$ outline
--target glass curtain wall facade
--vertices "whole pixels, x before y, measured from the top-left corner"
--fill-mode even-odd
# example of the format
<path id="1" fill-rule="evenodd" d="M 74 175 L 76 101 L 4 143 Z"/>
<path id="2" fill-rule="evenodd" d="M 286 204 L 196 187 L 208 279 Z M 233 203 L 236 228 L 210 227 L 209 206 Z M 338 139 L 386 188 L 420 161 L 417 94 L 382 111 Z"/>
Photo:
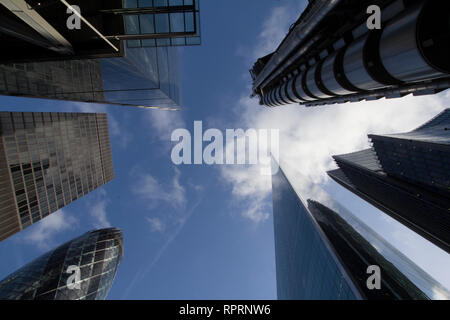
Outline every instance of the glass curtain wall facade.
<path id="1" fill-rule="evenodd" d="M 180 75 L 178 49 L 173 47 L 162 47 L 158 48 L 126 48 L 126 57 L 120 58 L 101 59 L 101 63 L 105 101 L 113 103 L 148 106 L 169 107 L 176 107 L 181 105 L 181 90 L 180 86 L 181 80 Z"/>
<path id="2" fill-rule="evenodd" d="M 174 47 L 155 47 L 151 48 L 126 48 L 124 57 L 109 58 L 96 60 L 74 60 L 35 62 L 15 64 L 0 65 L 0 94 L 5 95 L 86 102 L 114 104 L 124 106 L 130 106 L 162 109 L 172 107 L 177 107 L 181 104 L 180 73 L 178 50 Z"/>
<path id="3" fill-rule="evenodd" d="M 199 3 L 199 0 L 124 0 L 124 9 L 130 9 L 130 14 L 124 14 L 125 28 L 126 36 L 138 38 L 139 34 L 143 39 L 127 40 L 127 47 L 131 48 L 138 47 L 184 46 L 201 44 Z M 140 9 L 136 12 L 133 12 L 133 8 Z"/>
<path id="4" fill-rule="evenodd" d="M 272 187 L 274 222 L 277 290 L 278 300 L 306 300 L 313 299 L 352 300 L 362 298 L 356 288 L 316 222 L 285 176 L 284 172 L 280 169 L 276 175 L 272 176 Z"/>
<path id="5" fill-rule="evenodd" d="M 0 187 L 2 191 L 0 198 L 0 241 L 25 228 L 110 181 L 114 178 L 112 156 L 106 114 L 11 112 L 0 112 L 0 130 L 1 134 L 0 149 Z"/>
<path id="6" fill-rule="evenodd" d="M 285 164 L 273 178 L 273 200 L 278 299 L 450 299 L 450 294 L 444 287 L 347 210 L 328 196 L 322 189 L 310 183 L 300 174 Z M 373 291 L 367 287 L 367 279 L 371 276 L 367 272 L 367 268 L 373 265 L 379 266 L 381 271 L 381 288 Z"/>
<path id="7" fill-rule="evenodd" d="M 333 156 L 340 169 L 329 172 L 330 177 L 350 191 L 356 194 L 445 251 L 450 252 L 450 170 L 450 110 L 448 109 L 414 131 L 408 133 L 384 135 L 369 135 L 374 148 L 348 154 Z"/>
<path id="8" fill-rule="evenodd" d="M 119 229 L 109 228 L 89 232 L 60 246 L 36 259 L 10 275 L 0 282 L 0 300 L 105 300 L 111 288 L 123 255 L 123 240 L 122 233 Z M 79 282 L 74 277 L 74 269 L 79 269 Z M 73 285 L 78 285 L 78 288 Z"/>
<path id="9" fill-rule="evenodd" d="M 101 65 L 100 60 L 62 60 L 60 61 L 32 62 L 26 63 L 6 64 L 0 65 L 0 94 L 5 95 L 67 100 L 100 102 L 104 101 L 103 84 Z"/>
<path id="10" fill-rule="evenodd" d="M 385 135 L 369 135 L 381 166 L 386 173 L 399 179 L 404 180 L 435 192 L 439 192 L 450 199 L 450 109 L 446 109 L 429 122 L 411 132 L 405 133 Z"/>

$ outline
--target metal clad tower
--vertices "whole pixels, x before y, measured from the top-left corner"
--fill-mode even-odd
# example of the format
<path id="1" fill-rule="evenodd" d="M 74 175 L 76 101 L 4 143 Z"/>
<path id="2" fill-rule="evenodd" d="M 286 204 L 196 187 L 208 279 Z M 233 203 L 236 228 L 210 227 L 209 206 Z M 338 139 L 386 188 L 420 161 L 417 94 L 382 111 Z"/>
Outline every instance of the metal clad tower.
<path id="1" fill-rule="evenodd" d="M 450 15 L 450 5 L 449 1 L 415 0 L 342 1 L 338 0 L 322 1 L 311 1 L 277 49 L 269 55 L 258 60 L 250 72 L 253 79 L 252 96 L 258 96 L 261 104 L 271 107 L 294 103 L 310 106 L 387 98 L 401 97 L 411 93 L 415 95 L 433 94 L 450 88 L 450 30 L 447 25 Z M 381 29 L 369 29 L 367 23 L 367 8 L 376 4 L 381 10 Z"/>

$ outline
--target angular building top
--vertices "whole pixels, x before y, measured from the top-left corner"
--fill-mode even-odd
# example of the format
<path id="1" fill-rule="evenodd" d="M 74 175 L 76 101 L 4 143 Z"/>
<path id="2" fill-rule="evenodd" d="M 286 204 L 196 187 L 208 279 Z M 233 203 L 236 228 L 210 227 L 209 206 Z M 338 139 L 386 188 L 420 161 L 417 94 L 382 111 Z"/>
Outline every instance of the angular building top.
<path id="1" fill-rule="evenodd" d="M 122 233 L 119 229 L 109 228 L 89 232 L 52 250 L 24 266 L 4 279 L 0 283 L 0 300 L 105 300 L 111 288 L 123 255 L 123 240 Z M 75 277 L 76 273 L 80 278 Z"/>
<path id="2" fill-rule="evenodd" d="M 5 239 L 112 180 L 114 175 L 107 119 L 107 114 L 13 112 L 0 112 L 0 188 L 2 192 L 0 196 L 0 241 Z"/>
<path id="3" fill-rule="evenodd" d="M 273 193 L 278 299 L 449 299 L 450 293 L 445 288 L 356 217 L 330 198 L 324 191 L 309 182 L 296 171 L 284 164 L 277 174 L 273 177 Z M 374 265 L 380 267 L 381 275 L 381 290 L 370 290 L 367 286 L 367 268 Z"/>
<path id="4" fill-rule="evenodd" d="M 329 172 L 330 177 L 340 184 L 372 204 L 444 250 L 450 252 L 450 149 L 450 110 L 447 109 L 424 125 L 409 133 L 382 135 L 369 135 L 374 148 L 348 154 L 333 156 L 340 169 Z"/>
<path id="5" fill-rule="evenodd" d="M 329 1 L 310 1 L 307 7 L 277 49 L 269 56 L 259 59 L 250 72 L 253 79 L 253 96 L 259 96 L 260 104 L 272 107 L 293 103 L 298 103 L 308 106 L 369 100 L 400 97 L 411 93 L 418 95 L 437 93 L 450 87 L 450 65 L 446 57 L 450 55 L 448 20 L 450 15 L 450 3 L 439 3 L 435 1 L 417 0 L 410 1 L 402 0 L 352 1 L 331 0 Z M 380 22 L 381 29 L 369 29 L 367 22 L 370 15 L 366 13 L 369 6 L 377 5 L 381 10 Z"/>
<path id="6" fill-rule="evenodd" d="M 429 122 L 415 130 L 407 133 L 382 135 L 369 135 L 381 166 L 386 173 L 390 175 L 410 182 L 432 191 L 439 192 L 450 199 L 450 109 L 447 109 Z"/>
<path id="7" fill-rule="evenodd" d="M 194 45 L 200 44 L 199 0 L 114 0 L 102 1 L 80 0 L 64 1 L 42 0 L 0 0 L 0 39 L 7 49 L 0 52 L 0 63 L 25 62 L 43 60 L 101 58 L 123 56 L 125 47 L 143 47 Z"/>

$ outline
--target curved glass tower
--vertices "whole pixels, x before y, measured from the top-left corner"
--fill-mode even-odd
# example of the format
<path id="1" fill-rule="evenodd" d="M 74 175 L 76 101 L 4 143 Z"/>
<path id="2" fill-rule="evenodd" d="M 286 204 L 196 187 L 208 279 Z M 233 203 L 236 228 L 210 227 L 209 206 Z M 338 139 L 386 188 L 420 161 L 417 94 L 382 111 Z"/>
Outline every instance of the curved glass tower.
<path id="1" fill-rule="evenodd" d="M 123 254 L 123 239 L 121 230 L 114 228 L 109 228 L 89 232 L 62 245 L 29 263 L 0 282 L 0 299 L 8 300 L 104 300 L 110 290 Z"/>

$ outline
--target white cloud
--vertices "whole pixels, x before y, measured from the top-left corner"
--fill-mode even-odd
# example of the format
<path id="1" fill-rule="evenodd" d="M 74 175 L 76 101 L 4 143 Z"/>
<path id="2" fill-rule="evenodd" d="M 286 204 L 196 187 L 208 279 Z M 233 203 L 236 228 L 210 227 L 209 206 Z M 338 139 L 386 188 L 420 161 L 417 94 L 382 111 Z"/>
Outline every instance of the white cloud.
<path id="1" fill-rule="evenodd" d="M 151 218 L 147 217 L 146 219 L 149 224 L 150 224 L 151 230 L 153 232 L 158 232 L 163 233 L 165 230 L 166 226 L 164 222 L 159 218 Z"/>
<path id="2" fill-rule="evenodd" d="M 276 128 L 280 129 L 280 158 L 299 170 L 303 174 L 316 183 L 327 182 L 326 171 L 336 167 L 331 156 L 360 150 L 371 146 L 366 134 L 373 133 L 388 133 L 409 131 L 430 119 L 444 109 L 443 94 L 436 96 L 414 97 L 410 96 L 400 99 L 387 100 L 383 99 L 377 101 L 309 108 L 294 105 L 275 108 L 265 108 L 258 105 L 257 101 L 244 97 L 238 101 L 237 106 L 247 128 L 267 129 Z M 269 196 L 271 191 L 270 177 L 260 176 L 256 168 L 248 170 L 242 167 L 230 166 L 223 166 L 222 171 L 223 177 L 232 184 L 233 194 L 248 201 L 259 199 Z"/>
<path id="3" fill-rule="evenodd" d="M 257 42 L 253 47 L 249 49 L 248 46 L 242 46 L 238 47 L 237 52 L 238 55 L 244 57 L 248 63 L 254 63 L 257 59 L 269 54 L 275 50 L 289 31 L 290 26 L 298 19 L 299 13 L 303 11 L 306 5 L 306 1 L 288 0 L 284 5 L 276 7 L 272 10 L 271 14 L 265 21 L 257 38 Z"/>
<path id="4" fill-rule="evenodd" d="M 23 237 L 25 241 L 35 245 L 40 249 L 47 250 L 53 247 L 53 243 L 52 239 L 56 234 L 72 229 L 77 226 L 78 222 L 73 216 L 69 215 L 66 211 L 61 209 L 51 214 L 32 226 L 30 228 L 30 232 Z"/>
<path id="5" fill-rule="evenodd" d="M 450 95 L 447 91 L 439 96 L 412 97 L 411 95 L 401 99 L 381 100 L 366 102 L 308 108 L 296 105 L 273 108 L 260 107 L 257 100 L 248 98 L 251 86 L 236 99 L 236 106 L 232 110 L 238 118 L 239 125 L 249 128 L 264 129 L 280 129 L 279 153 L 281 158 L 315 183 L 325 182 L 327 178 L 326 171 L 335 168 L 332 155 L 352 152 L 369 147 L 368 133 L 389 133 L 410 131 L 435 115 L 444 108 L 443 98 Z M 254 221 L 265 220 L 254 217 L 266 216 L 261 210 L 265 205 L 257 203 L 270 201 L 271 186 L 270 178 L 259 175 L 259 169 L 234 166 L 224 166 L 221 171 L 223 178 L 232 185 L 233 193 L 237 198 L 248 203 L 243 215 Z M 288 31 L 290 24 L 296 21 L 306 2 L 288 1 L 284 5 L 274 8 L 262 27 L 257 43 L 253 49 L 245 52 L 253 52 L 253 60 L 275 50 Z"/>
<path id="6" fill-rule="evenodd" d="M 409 131 L 429 120 L 445 108 L 445 101 L 450 98 L 450 91 L 435 95 L 418 97 L 408 96 L 400 99 L 384 100 L 308 108 L 296 105 L 272 108 L 261 107 L 256 99 L 247 98 L 251 91 L 250 85 L 236 100 L 236 105 L 233 111 L 238 116 L 237 120 L 243 128 L 280 129 L 279 155 L 282 160 L 299 171 L 311 181 L 317 183 L 324 183 L 329 181 L 325 171 L 336 168 L 331 155 L 347 153 L 370 147 L 367 133 L 384 134 Z M 260 175 L 258 168 L 247 169 L 236 166 L 224 166 L 221 170 L 222 177 L 230 184 L 236 201 L 244 206 L 243 216 L 255 222 L 265 221 L 256 217 L 265 217 L 265 207 L 269 207 L 271 202 L 271 184 L 270 177 Z M 449 287 L 448 273 L 443 266 L 448 265 L 448 256 L 443 256 L 439 250 L 418 236 L 411 244 L 402 225 L 394 221 L 387 223 L 380 214 L 379 225 L 376 231 L 383 234 L 383 222 L 388 226 L 397 240 L 392 240 L 399 249 L 438 280 Z M 258 43 L 254 48 L 246 51 L 253 53 L 253 60 L 269 53 L 279 45 L 280 41 L 286 34 L 285 26 L 287 21 L 294 22 L 301 10 L 294 9 L 295 4 L 274 9 L 264 24 Z M 430 256 L 424 253 L 429 248 Z"/>
<path id="7" fill-rule="evenodd" d="M 150 174 L 145 174 L 139 178 L 133 190 L 134 193 L 143 199 L 150 201 L 150 206 L 153 207 L 160 202 L 164 202 L 176 208 L 184 206 L 186 202 L 185 189 L 180 182 L 180 178 L 181 172 L 177 169 L 175 169 L 175 173 L 173 178 L 171 182 L 171 186 L 167 187 L 162 184 L 158 182 L 158 180 Z"/>
<path id="8" fill-rule="evenodd" d="M 157 110 L 148 112 L 146 116 L 146 120 L 154 130 L 154 134 L 153 132 L 152 135 L 157 136 L 159 140 L 170 141 L 172 131 L 178 128 L 185 128 L 185 124 L 183 120 L 181 112 L 177 111 L 159 111 Z"/>

